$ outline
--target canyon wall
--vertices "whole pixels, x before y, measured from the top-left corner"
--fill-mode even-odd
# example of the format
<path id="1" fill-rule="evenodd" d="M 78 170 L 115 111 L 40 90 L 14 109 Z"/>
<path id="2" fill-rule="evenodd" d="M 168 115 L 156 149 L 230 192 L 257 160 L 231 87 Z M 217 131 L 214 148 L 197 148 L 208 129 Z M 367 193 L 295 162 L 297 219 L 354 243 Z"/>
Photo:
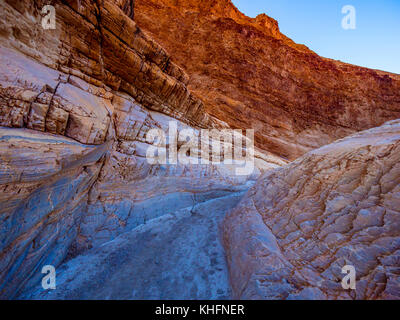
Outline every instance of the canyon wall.
<path id="1" fill-rule="evenodd" d="M 292 160 L 311 150 L 355 132 L 378 126 L 389 120 L 400 118 L 400 79 L 399 75 L 359 67 L 323 58 L 302 45 L 298 45 L 279 32 L 278 22 L 262 13 L 254 19 L 247 17 L 237 10 L 230 0 L 136 0 L 136 22 L 169 51 L 189 75 L 189 88 L 203 99 L 206 111 L 234 127 L 256 129 L 256 146 Z"/>
<path id="2" fill-rule="evenodd" d="M 284 160 L 272 155 L 258 153 L 254 175 L 235 177 L 235 165 L 150 165 L 145 154 L 151 142 L 146 140 L 147 130 L 157 128 L 167 132 L 170 121 L 177 123 L 178 129 L 191 128 L 199 137 L 201 128 L 227 127 L 224 123 L 212 117 L 205 111 L 203 102 L 187 88 L 188 77 L 164 49 L 139 29 L 133 19 L 133 1 L 74 1 L 51 1 L 56 10 L 56 26 L 55 30 L 43 28 L 41 10 L 47 1 L 1 1 L 0 64 L 0 140 L 1 160 L 0 164 L 1 218 L 0 297 L 13 299 L 41 281 L 41 268 L 45 265 L 57 266 L 128 231 L 164 215 L 232 194 L 243 194 L 262 170 L 285 164 Z"/>

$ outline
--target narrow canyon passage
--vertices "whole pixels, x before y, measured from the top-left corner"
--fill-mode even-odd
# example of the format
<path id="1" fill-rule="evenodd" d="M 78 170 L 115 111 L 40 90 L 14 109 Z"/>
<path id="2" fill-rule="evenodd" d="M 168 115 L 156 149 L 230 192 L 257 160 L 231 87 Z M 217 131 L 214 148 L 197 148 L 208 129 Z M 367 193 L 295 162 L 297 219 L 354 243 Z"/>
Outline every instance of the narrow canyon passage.
<path id="1" fill-rule="evenodd" d="M 42 0 L 0 2 L 0 299 L 363 299 L 400 299 L 400 75 L 356 66 L 322 57 L 301 44 L 297 44 L 279 31 L 278 21 L 264 14 L 251 18 L 241 13 L 230 0 L 135 0 L 108 0 L 96 1 L 54 0 L 51 5 Z M 56 270 L 56 290 L 45 290 L 41 284 L 46 266 Z M 357 289 L 342 287 L 343 271 L 353 266 Z M 53 27 L 47 28 L 43 10 L 52 12 Z"/>
<path id="2" fill-rule="evenodd" d="M 44 291 L 40 285 L 32 292 L 26 292 L 19 298 L 26 299 L 229 299 L 231 295 L 224 250 L 220 240 L 220 226 L 225 213 L 236 205 L 243 196 L 243 191 L 209 201 L 162 216 L 121 235 L 117 238 L 86 254 L 71 260 L 57 268 L 57 290 Z"/>

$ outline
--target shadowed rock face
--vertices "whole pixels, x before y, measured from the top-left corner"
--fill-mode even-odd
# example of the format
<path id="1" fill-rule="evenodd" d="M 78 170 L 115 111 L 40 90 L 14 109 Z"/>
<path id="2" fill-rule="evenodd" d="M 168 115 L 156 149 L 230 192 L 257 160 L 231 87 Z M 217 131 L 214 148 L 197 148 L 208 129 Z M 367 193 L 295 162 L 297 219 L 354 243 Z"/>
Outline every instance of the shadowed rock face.
<path id="1" fill-rule="evenodd" d="M 40 273 L 31 273 L 39 265 L 52 264 L 56 265 L 63 260 L 68 250 L 78 233 L 80 223 L 83 216 L 88 198 L 88 191 L 98 176 L 100 169 L 100 160 L 107 150 L 107 145 L 96 146 L 85 146 L 68 138 L 19 129 L 0 129 L 0 152 L 1 156 L 0 171 L 0 250 L 0 297 L 9 298 L 16 294 L 15 290 L 30 281 L 38 281 L 41 277 Z"/>
<path id="2" fill-rule="evenodd" d="M 184 299 L 229 299 L 231 295 L 225 256 L 220 240 L 220 223 L 226 211 L 234 207 L 241 198 L 243 193 L 234 193 L 230 196 L 222 197 L 168 214 L 153 220 L 124 234 L 94 250 L 69 261 L 58 269 L 57 290 L 45 291 L 39 286 L 25 292 L 21 297 L 25 299 Z"/>
<path id="3" fill-rule="evenodd" d="M 209 113 L 235 127 L 256 129 L 256 146 L 292 160 L 311 150 L 358 131 L 378 126 L 389 120 L 400 118 L 400 79 L 398 75 L 363 68 L 323 58 L 301 45 L 297 45 L 280 33 L 277 22 L 263 14 L 251 20 L 236 9 L 230 0 L 137 0 L 135 18 L 138 24 L 162 44 L 189 75 L 189 88 L 202 98 Z"/>
<path id="4" fill-rule="evenodd" d="M 400 153 L 400 120 L 349 137 L 309 153 L 289 165 L 264 174 L 241 202 L 226 218 L 224 225 L 224 238 L 234 298 L 246 299 L 400 299 L 400 293 Z M 341 272 L 344 265 L 355 266 L 357 278 L 356 290 L 344 290 L 340 283 L 344 276 Z"/>

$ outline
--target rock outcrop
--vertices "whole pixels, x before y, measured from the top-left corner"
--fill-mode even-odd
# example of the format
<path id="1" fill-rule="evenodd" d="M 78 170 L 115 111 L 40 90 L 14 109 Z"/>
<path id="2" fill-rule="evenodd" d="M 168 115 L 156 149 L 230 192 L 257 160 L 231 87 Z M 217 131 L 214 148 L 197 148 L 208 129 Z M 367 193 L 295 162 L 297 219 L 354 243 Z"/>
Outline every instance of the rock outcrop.
<path id="1" fill-rule="evenodd" d="M 15 49 L 52 69 L 41 68 L 37 64 L 26 66 L 17 55 L 14 62 L 8 65 L 11 58 L 7 52 L 2 52 L 3 64 L 6 68 L 2 73 L 2 113 L 0 117 L 0 124 L 4 126 L 24 127 L 66 135 L 83 143 L 98 144 L 104 142 L 112 107 L 110 103 L 113 97 L 111 90 L 125 92 L 146 108 L 164 113 L 188 123 L 204 127 L 212 127 L 212 121 L 204 111 L 202 102 L 189 91 L 186 86 L 188 78 L 184 71 L 170 60 L 170 56 L 156 43 L 150 38 L 145 36 L 131 19 L 124 14 L 112 1 L 102 1 L 100 5 L 92 1 L 74 1 L 56 2 L 56 30 L 42 29 L 39 11 L 46 1 L 35 1 L 25 5 L 11 1 L 7 3 L 2 2 L 2 46 Z M 86 98 L 90 94 L 92 101 L 75 101 Z M 77 92 L 71 85 L 86 92 L 82 94 Z M 96 104 L 103 104 L 104 108 L 95 108 Z"/>
<path id="2" fill-rule="evenodd" d="M 234 297 L 242 299 L 400 299 L 400 120 L 348 137 L 311 152 L 288 165 L 264 174 L 241 202 L 226 218 L 224 225 L 224 239 Z M 356 290 L 344 290 L 341 283 L 343 277 L 342 268 L 347 265 L 354 266 L 356 273 Z"/>
<path id="3" fill-rule="evenodd" d="M 58 265 L 66 256 L 70 247 L 77 237 L 88 200 L 88 192 L 100 173 L 102 160 L 108 148 L 107 144 L 96 146 L 83 145 L 73 140 L 60 136 L 19 129 L 6 129 L 0 128 L 0 200 L 1 204 L 0 209 L 0 298 L 12 298 L 18 293 L 18 289 L 26 285 L 29 281 L 36 283 L 42 278 L 41 267 L 48 264 Z"/>
<path id="4" fill-rule="evenodd" d="M 237 10 L 230 0 L 136 0 L 136 11 L 135 18 L 138 24 L 167 49 L 177 62 L 190 75 L 189 88 L 203 99 L 207 111 L 212 115 L 227 122 L 231 126 L 241 128 L 254 128 L 257 146 L 268 151 L 293 160 L 309 151 L 355 132 L 378 126 L 389 120 L 400 118 L 400 79 L 399 75 L 368 69 L 322 58 L 302 45 L 298 45 L 280 33 L 277 22 L 265 15 L 260 15 L 253 19 L 247 17 Z"/>
<path id="5" fill-rule="evenodd" d="M 146 138 L 148 131 L 155 128 L 168 132 L 169 122 L 175 122 L 179 129 L 190 128 L 199 136 L 201 128 L 227 127 L 223 122 L 208 115 L 201 100 L 187 89 L 188 75 L 174 63 L 164 49 L 140 30 L 132 19 L 133 1 L 53 1 L 56 15 L 56 30 L 43 29 L 41 10 L 47 1 L 0 1 L 0 66 L 0 142 L 1 160 L 0 167 L 1 213 L 0 298 L 15 298 L 37 284 L 42 277 L 41 270 L 44 265 L 58 265 L 153 220 L 176 211 L 247 190 L 258 174 L 265 169 L 283 165 L 285 161 L 274 156 L 257 153 L 256 168 L 253 175 L 240 177 L 234 175 L 235 165 L 176 165 L 150 164 L 146 157 L 146 151 L 150 145 Z"/>

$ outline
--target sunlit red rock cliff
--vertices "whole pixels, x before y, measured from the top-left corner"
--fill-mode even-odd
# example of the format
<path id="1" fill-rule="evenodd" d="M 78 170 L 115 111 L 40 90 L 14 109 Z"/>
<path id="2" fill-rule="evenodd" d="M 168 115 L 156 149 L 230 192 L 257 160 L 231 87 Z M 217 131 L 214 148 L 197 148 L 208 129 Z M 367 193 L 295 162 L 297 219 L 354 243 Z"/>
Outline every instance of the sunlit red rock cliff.
<path id="1" fill-rule="evenodd" d="M 0 0 L 0 299 L 400 299 L 400 126 L 400 76 L 350 65 L 318 56 L 304 45 L 295 43 L 279 31 L 278 22 L 264 14 L 252 19 L 239 12 L 229 0 L 88 0 L 22 1 Z M 180 129 L 192 129 L 198 137 L 202 129 L 254 129 L 256 142 L 255 169 L 249 176 L 237 176 L 233 167 L 225 164 L 198 165 L 188 164 L 166 165 L 149 163 L 145 155 L 149 145 L 145 134 L 154 127 L 166 131 L 173 120 Z M 357 269 L 357 290 L 351 291 L 341 288 L 341 267 L 352 263 Z M 43 290 L 41 267 L 52 264 L 57 270 L 57 289 Z M 55 6 L 56 30 L 44 29 L 41 23 L 43 5 Z"/>
<path id="2" fill-rule="evenodd" d="M 278 22 L 264 14 L 252 19 L 247 17 L 237 10 L 230 0 L 136 0 L 136 22 L 169 51 L 178 64 L 183 67 L 190 77 L 189 88 L 204 100 L 206 111 L 232 126 L 255 128 L 257 146 L 292 160 L 310 150 L 343 137 L 353 132 L 377 126 L 390 119 L 400 118 L 400 76 L 355 66 L 323 58 L 302 45 L 298 45 L 279 32 Z"/>

